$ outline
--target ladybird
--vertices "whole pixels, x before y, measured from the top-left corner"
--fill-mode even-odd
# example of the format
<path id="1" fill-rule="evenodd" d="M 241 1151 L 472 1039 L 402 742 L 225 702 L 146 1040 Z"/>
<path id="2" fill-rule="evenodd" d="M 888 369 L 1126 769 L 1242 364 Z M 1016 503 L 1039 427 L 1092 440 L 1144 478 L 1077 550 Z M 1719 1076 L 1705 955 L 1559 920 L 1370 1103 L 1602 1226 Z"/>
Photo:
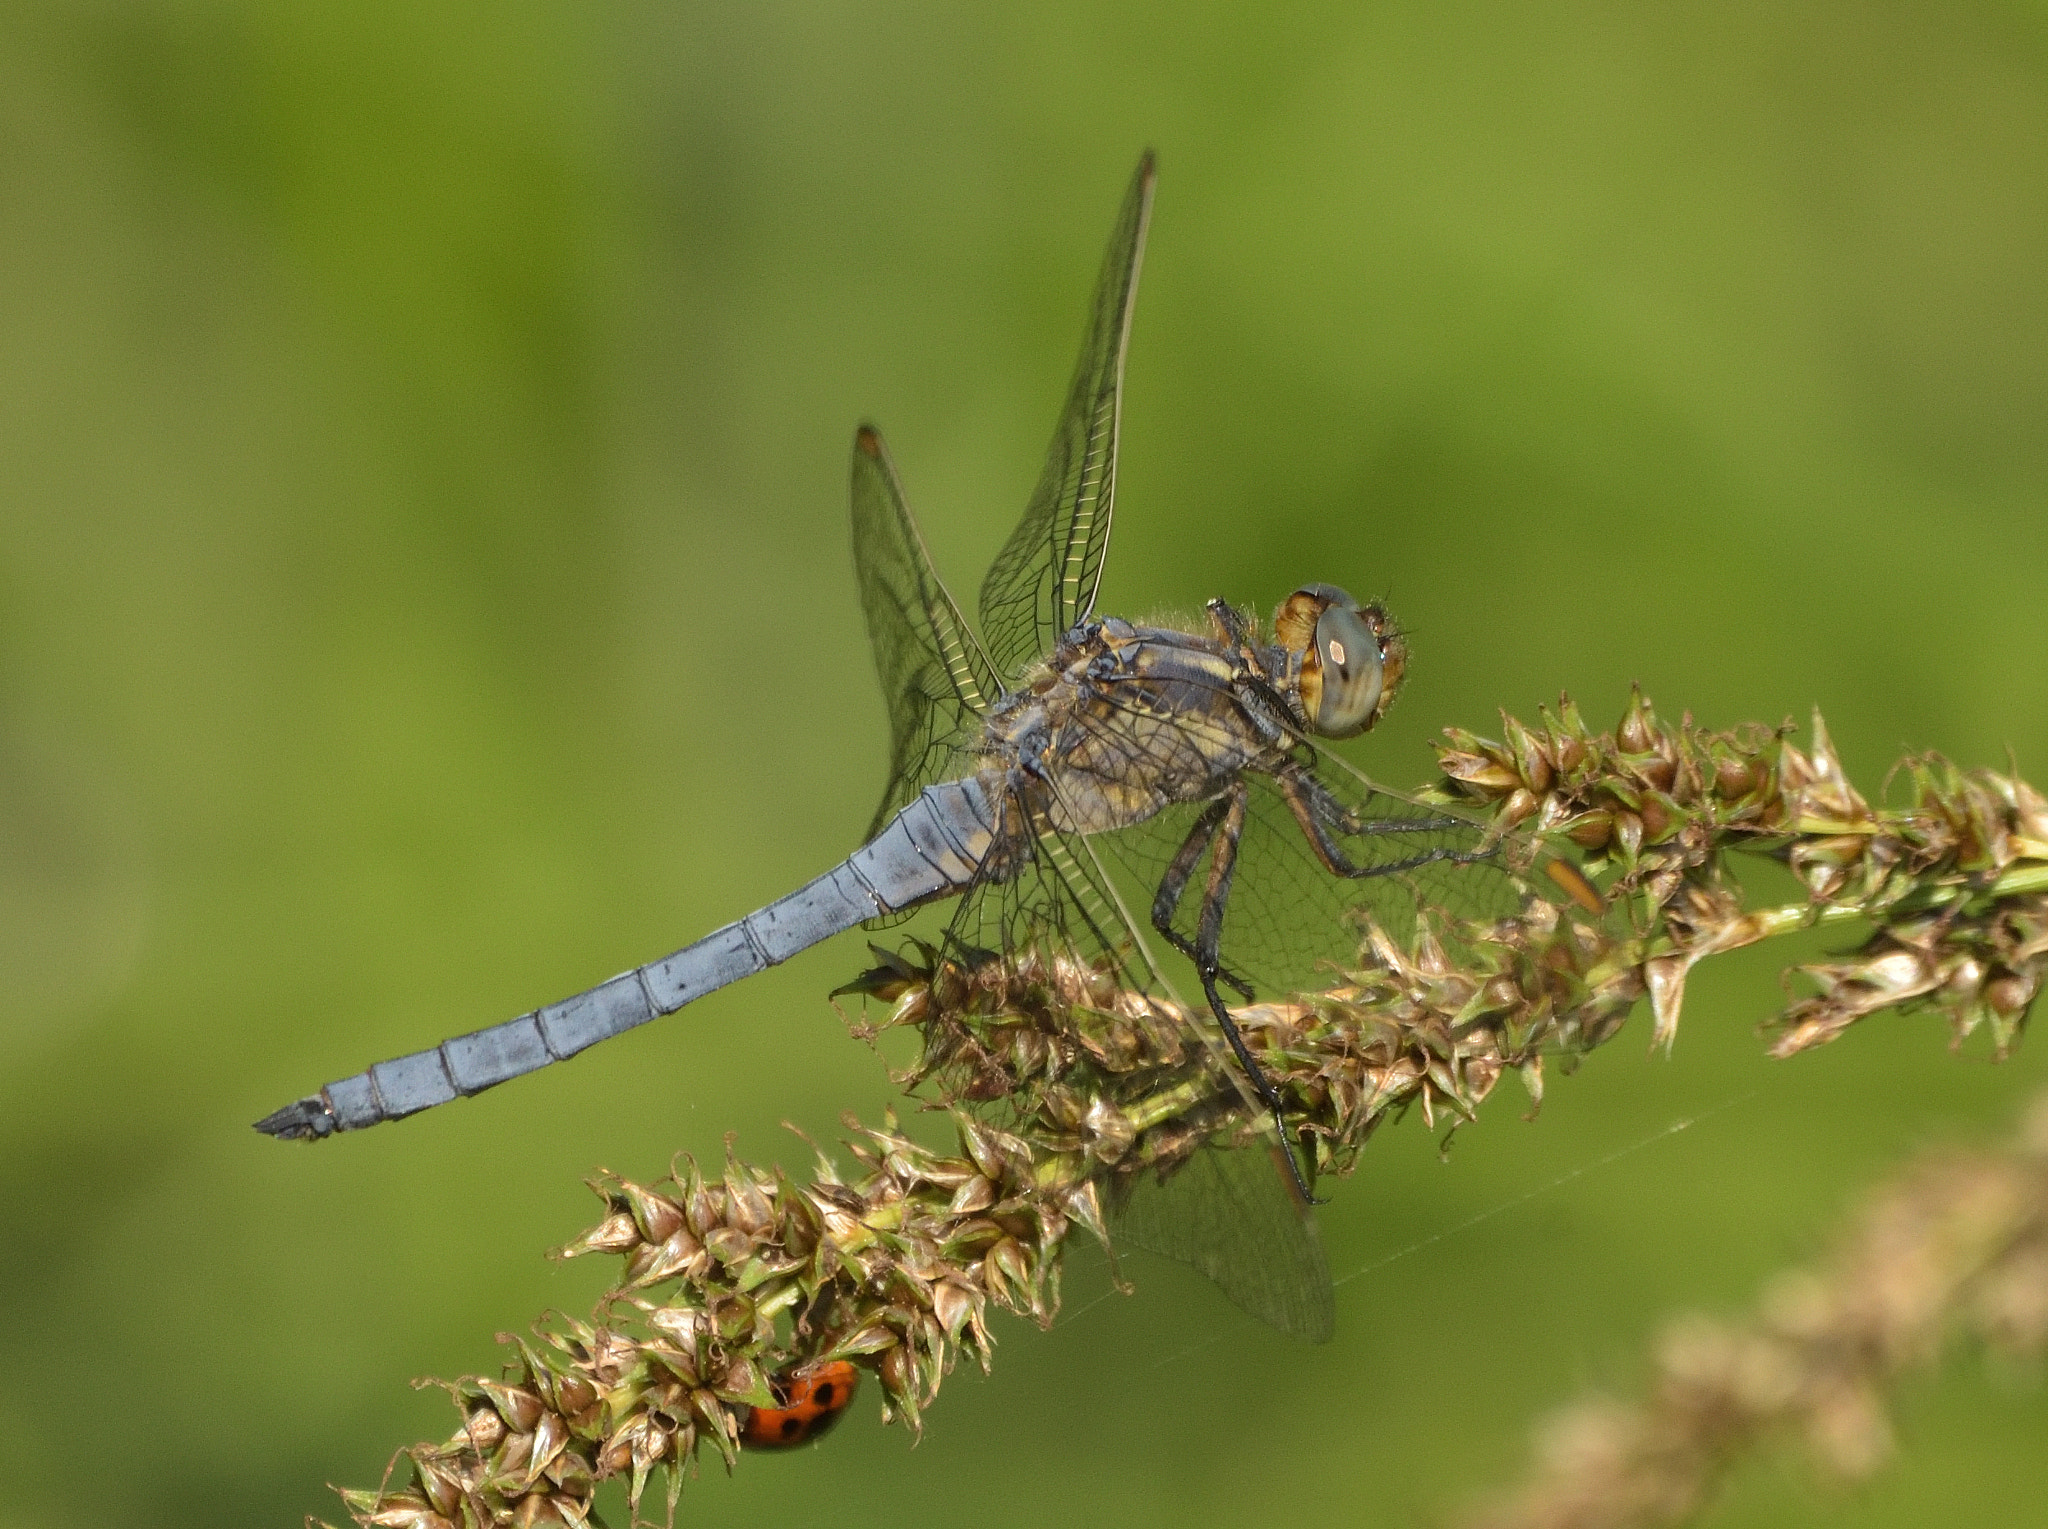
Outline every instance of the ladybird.
<path id="1" fill-rule="evenodd" d="M 740 1440 L 747 1448 L 766 1449 L 794 1447 L 822 1436 L 838 1419 L 853 1398 L 858 1382 L 858 1372 L 850 1362 L 835 1361 L 783 1371 L 769 1382 L 779 1404 L 772 1408 L 753 1408 L 741 1427 Z"/>

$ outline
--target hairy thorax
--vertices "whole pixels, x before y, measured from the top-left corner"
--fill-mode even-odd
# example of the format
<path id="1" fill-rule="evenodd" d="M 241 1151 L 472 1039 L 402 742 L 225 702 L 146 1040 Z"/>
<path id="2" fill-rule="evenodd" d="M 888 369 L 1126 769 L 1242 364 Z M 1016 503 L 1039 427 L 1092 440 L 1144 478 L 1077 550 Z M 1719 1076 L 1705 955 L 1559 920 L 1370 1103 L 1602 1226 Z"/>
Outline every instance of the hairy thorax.
<path id="1" fill-rule="evenodd" d="M 1246 768 L 1255 768 L 1275 751 L 1277 740 L 1261 727 L 1241 699 L 1242 658 L 1217 639 L 1174 630 L 1135 626 L 1112 617 L 1080 626 L 990 711 L 982 744 L 989 770 L 1025 805 L 1061 830 L 1094 833 L 1135 824 L 1172 804 L 1216 797 Z"/>

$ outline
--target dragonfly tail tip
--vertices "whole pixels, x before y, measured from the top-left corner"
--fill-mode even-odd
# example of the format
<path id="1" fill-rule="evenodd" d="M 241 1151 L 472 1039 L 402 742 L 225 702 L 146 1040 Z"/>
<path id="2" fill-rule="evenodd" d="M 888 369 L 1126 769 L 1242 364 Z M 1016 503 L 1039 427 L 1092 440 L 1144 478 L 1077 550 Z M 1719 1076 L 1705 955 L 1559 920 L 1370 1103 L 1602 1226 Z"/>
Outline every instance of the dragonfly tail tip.
<path id="1" fill-rule="evenodd" d="M 281 1140 L 317 1140 L 333 1133 L 338 1123 L 331 1108 L 323 1097 L 317 1095 L 298 1100 L 267 1115 L 253 1125 L 255 1130 Z"/>

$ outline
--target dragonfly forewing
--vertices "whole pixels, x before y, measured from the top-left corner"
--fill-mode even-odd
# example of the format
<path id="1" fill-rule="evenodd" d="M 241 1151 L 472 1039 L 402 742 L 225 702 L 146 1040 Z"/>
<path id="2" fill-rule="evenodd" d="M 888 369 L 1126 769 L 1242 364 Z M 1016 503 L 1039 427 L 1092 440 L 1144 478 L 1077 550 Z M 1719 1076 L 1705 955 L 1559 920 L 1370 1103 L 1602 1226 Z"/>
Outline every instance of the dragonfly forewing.
<path id="1" fill-rule="evenodd" d="M 1424 920 L 1440 933 L 1453 926 L 1475 930 L 1516 913 L 1530 891 L 1518 843 L 1455 811 L 1362 781 L 1321 757 L 1311 780 L 1342 815 L 1330 836 L 1356 876 L 1333 875 L 1278 782 L 1253 773 L 1242 780 L 1246 801 L 1218 945 L 1221 961 L 1240 998 L 1279 999 L 1321 991 L 1356 969 L 1373 929 L 1407 946 Z M 1148 921 L 1155 908 L 1150 897 L 1190 846 L 1207 803 L 1172 805 L 1142 824 L 1101 837 L 1102 851 L 1134 898 L 1145 896 Z M 1179 870 L 1185 889 L 1166 912 L 1178 945 L 1192 949 L 1217 844 L 1212 841 Z"/>
<path id="2" fill-rule="evenodd" d="M 1000 678 L 1013 684 L 1029 661 L 1049 653 L 1058 639 L 1093 611 L 1112 526 L 1124 366 L 1156 175 L 1154 157 L 1147 151 L 1130 182 L 1095 289 L 1080 355 L 1039 481 L 1025 513 L 989 569 L 980 594 L 981 633 Z"/>

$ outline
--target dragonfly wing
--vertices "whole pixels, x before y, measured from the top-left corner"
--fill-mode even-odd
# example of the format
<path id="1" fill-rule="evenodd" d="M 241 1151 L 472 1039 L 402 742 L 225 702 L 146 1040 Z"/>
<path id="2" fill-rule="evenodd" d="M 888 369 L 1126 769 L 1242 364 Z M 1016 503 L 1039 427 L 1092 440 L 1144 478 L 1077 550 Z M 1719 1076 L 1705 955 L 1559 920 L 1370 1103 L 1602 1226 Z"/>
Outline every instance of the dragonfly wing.
<path id="1" fill-rule="evenodd" d="M 1110 974 L 1119 986 L 1134 992 L 1172 998 L 1144 940 L 1132 926 L 1118 892 L 1108 881 L 1085 838 L 1055 828 L 1039 817 L 1021 846 L 997 848 L 987 857 L 980 882 L 956 909 L 948 928 L 948 939 L 961 952 L 998 953 L 1013 964 L 1037 956 L 1049 960 L 1068 958 Z M 1029 820 L 1020 803 L 997 804 L 994 815 L 1005 823 Z"/>
<path id="2" fill-rule="evenodd" d="M 1299 1196 L 1270 1129 L 1263 1143 L 1241 1147 L 1205 1146 L 1163 1180 L 1148 1172 L 1115 1197 L 1112 1213 L 1114 1235 L 1188 1264 L 1211 1279 L 1241 1308 L 1282 1329 L 1319 1343 L 1330 1336 L 1334 1320 L 1330 1278 L 1311 1210 Z M 1000 852 L 986 862 L 984 880 L 961 901 L 949 926 L 949 940 L 958 951 L 999 952 L 1012 963 L 1034 954 L 1106 972 L 1126 991 L 1146 994 L 1193 1018 L 1219 1072 L 1230 1078 L 1245 1100 L 1248 1117 L 1264 1128 L 1268 1116 L 1202 1009 L 1181 1001 L 1130 914 L 1130 903 L 1086 839 L 1039 820 L 1025 848 L 1006 863 Z"/>
<path id="3" fill-rule="evenodd" d="M 1334 1334 L 1334 1294 L 1327 1262 L 1315 1225 L 1293 1195 L 1285 1166 L 1269 1150 L 1208 1148 L 1199 1151 L 1167 1179 L 1145 1173 L 1110 1208 L 1110 1228 L 1117 1239 L 1185 1263 L 1211 1279 L 1241 1310 L 1315 1344 L 1328 1341 Z"/>
<path id="4" fill-rule="evenodd" d="M 1111 529 L 1124 360 L 1155 177 L 1153 156 L 1147 151 L 1130 183 L 1094 294 L 1079 360 L 1039 481 L 1023 517 L 989 570 L 979 598 L 982 630 L 998 673 L 1006 682 L 1015 680 L 1027 662 L 1051 650 L 1061 635 L 1092 612 Z"/>
<path id="5" fill-rule="evenodd" d="M 1307 778 L 1314 792 L 1343 825 L 1333 840 L 1345 858 L 1363 874 L 1348 879 L 1331 876 L 1313 853 L 1296 808 L 1267 782 L 1264 840 L 1286 839 L 1292 857 L 1307 860 L 1334 886 L 1355 937 L 1369 920 L 1400 942 L 1414 934 L 1419 914 L 1428 914 L 1438 934 L 1451 922 L 1481 927 L 1521 911 L 1533 895 L 1559 896 L 1562 889 L 1542 875 L 1542 864 L 1556 857 L 1533 839 L 1448 806 L 1381 785 L 1336 752 L 1309 741 Z M 1284 877 L 1273 877 L 1272 891 L 1284 896 Z"/>
<path id="6" fill-rule="evenodd" d="M 1287 791 L 1267 776 L 1246 775 L 1249 800 L 1220 941 L 1220 958 L 1229 972 L 1272 1001 L 1328 987 L 1342 971 L 1358 969 L 1369 924 L 1405 944 L 1426 915 L 1440 935 L 1449 919 L 1483 927 L 1522 908 L 1534 885 L 1539 853 L 1529 841 L 1501 834 L 1454 810 L 1379 786 L 1333 754 L 1304 750 L 1316 818 L 1360 877 L 1335 876 L 1319 856 Z M 1334 1299 L 1320 1241 L 1271 1145 L 1266 1151 L 1204 1149 L 1167 1180 L 1146 1176 L 1123 1189 L 1110 1206 L 1112 1233 L 1124 1240 L 1189 1264 L 1212 1279 L 1241 1309 L 1314 1342 L 1331 1336 Z M 1153 896 L 1203 814 L 1204 803 L 1172 805 L 1142 823 L 1090 840 L 1104 851 L 1125 906 L 1142 907 L 1149 927 Z M 1184 942 L 1193 945 L 1213 844 L 1186 877 L 1187 891 L 1169 921 Z"/>
<path id="7" fill-rule="evenodd" d="M 870 839 L 926 785 L 961 773 L 959 754 L 978 732 L 981 716 L 1001 693 L 992 667 L 960 610 L 936 572 L 878 431 L 865 425 L 856 433 L 851 468 L 852 529 L 855 569 L 872 649 L 889 713 L 891 736 L 890 772 L 884 796 L 863 840 Z"/>
<path id="8" fill-rule="evenodd" d="M 1526 839 L 1500 833 L 1459 812 L 1376 784 L 1333 753 L 1308 749 L 1296 800 L 1306 794 L 1336 849 L 1361 876 L 1340 877 L 1322 860 L 1288 793 L 1271 777 L 1247 773 L 1248 803 L 1217 952 L 1225 969 L 1263 1000 L 1279 1001 L 1332 986 L 1342 972 L 1358 970 L 1370 927 L 1407 946 L 1425 914 L 1440 937 L 1454 922 L 1477 930 L 1519 911 L 1534 888 L 1557 894 L 1535 871 L 1540 855 Z M 1145 822 L 1098 839 L 1130 898 L 1149 901 L 1201 813 L 1200 803 L 1171 806 Z M 1181 939 L 1193 944 L 1214 845 L 1194 865 L 1169 922 Z"/>

